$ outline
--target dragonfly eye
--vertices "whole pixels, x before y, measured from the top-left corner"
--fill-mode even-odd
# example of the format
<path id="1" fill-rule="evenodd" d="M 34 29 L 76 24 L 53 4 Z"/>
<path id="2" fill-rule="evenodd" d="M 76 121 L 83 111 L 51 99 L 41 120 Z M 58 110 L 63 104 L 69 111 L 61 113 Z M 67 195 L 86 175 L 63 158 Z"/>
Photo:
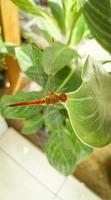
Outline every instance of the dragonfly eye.
<path id="1" fill-rule="evenodd" d="M 60 96 L 60 101 L 65 102 L 66 102 L 67 98 L 67 95 L 65 93 L 61 93 Z"/>

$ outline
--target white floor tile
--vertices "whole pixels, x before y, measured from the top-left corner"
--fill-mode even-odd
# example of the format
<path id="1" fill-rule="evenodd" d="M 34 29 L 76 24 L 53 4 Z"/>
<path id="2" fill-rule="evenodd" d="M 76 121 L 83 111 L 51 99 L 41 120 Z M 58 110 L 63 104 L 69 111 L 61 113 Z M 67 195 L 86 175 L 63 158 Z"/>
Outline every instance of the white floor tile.
<path id="1" fill-rule="evenodd" d="M 59 197 L 57 197 L 52 200 L 63 200 Z"/>
<path id="2" fill-rule="evenodd" d="M 102 200 L 94 194 L 88 189 L 86 188 L 84 184 L 79 182 L 78 180 L 73 177 L 69 176 L 66 181 L 58 195 L 63 200 Z"/>
<path id="3" fill-rule="evenodd" d="M 8 126 L 4 118 L 0 115 L 0 137 L 8 130 Z"/>
<path id="4" fill-rule="evenodd" d="M 28 173 L 5 153 L 4 154 L 3 150 L 0 150 L 0 200 L 52 200 L 54 197 L 54 195 L 42 185 L 33 177 Z"/>
<path id="5" fill-rule="evenodd" d="M 52 191 L 53 191 L 55 194 L 64 182 L 66 178 L 63 176 L 52 167 L 49 164 L 45 155 L 36 147 L 26 139 L 22 136 L 17 133 L 14 129 L 10 128 L 6 134 L 4 135 L 0 141 L 0 147 L 5 151 L 12 156 L 12 158 L 16 160 L 22 166 L 26 169 L 32 174 L 36 177 L 43 183 Z"/>

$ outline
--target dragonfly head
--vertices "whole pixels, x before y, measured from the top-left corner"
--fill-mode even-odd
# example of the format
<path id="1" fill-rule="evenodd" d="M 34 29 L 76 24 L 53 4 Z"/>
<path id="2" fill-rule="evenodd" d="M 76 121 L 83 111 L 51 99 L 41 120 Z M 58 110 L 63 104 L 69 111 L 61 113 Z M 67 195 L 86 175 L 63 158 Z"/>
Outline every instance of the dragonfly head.
<path id="1" fill-rule="evenodd" d="M 67 95 L 64 93 L 60 93 L 60 101 L 62 102 L 66 102 L 67 98 Z"/>

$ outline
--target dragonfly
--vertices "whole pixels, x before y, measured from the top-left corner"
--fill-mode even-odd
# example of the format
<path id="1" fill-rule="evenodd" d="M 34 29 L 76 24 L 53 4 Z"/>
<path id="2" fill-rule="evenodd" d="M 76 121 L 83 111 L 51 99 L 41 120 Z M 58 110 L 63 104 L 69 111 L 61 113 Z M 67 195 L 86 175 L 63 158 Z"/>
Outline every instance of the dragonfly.
<path id="1" fill-rule="evenodd" d="M 34 106 L 37 105 L 35 106 L 45 105 L 43 106 L 48 105 L 54 105 L 58 103 L 65 102 L 66 102 L 67 98 L 67 95 L 64 93 L 62 93 L 50 92 L 49 95 L 48 95 L 43 98 L 35 100 L 29 101 L 18 102 L 13 104 L 9 104 L 8 107 L 12 107 L 23 106 Z"/>

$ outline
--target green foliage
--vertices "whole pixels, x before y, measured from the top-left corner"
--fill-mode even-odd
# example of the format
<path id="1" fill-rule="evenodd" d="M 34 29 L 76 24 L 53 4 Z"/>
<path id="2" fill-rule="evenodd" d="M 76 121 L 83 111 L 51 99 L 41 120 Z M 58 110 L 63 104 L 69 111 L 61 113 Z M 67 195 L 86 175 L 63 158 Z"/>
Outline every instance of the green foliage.
<path id="1" fill-rule="evenodd" d="M 77 54 L 73 49 L 69 48 L 66 46 L 60 43 L 55 43 L 50 47 L 46 48 L 43 52 L 42 59 L 42 64 L 44 68 L 45 73 L 49 75 L 51 74 L 55 74 L 65 66 L 69 64 L 69 63 L 73 58 L 77 56 Z"/>
<path id="2" fill-rule="evenodd" d="M 14 118 L 23 119 L 27 120 L 33 117 L 37 116 L 37 112 L 41 110 L 41 107 L 34 106 L 28 107 L 29 106 L 25 107 L 27 106 L 19 107 L 15 107 L 14 109 L 7 106 L 13 103 L 18 102 L 24 101 L 38 99 L 36 98 L 41 98 L 42 94 L 38 92 L 39 93 L 35 92 L 32 92 L 28 93 L 18 92 L 17 94 L 13 96 L 11 95 L 5 95 L 1 100 L 0 105 L 1 111 L 4 117 L 9 118 Z"/>
<path id="3" fill-rule="evenodd" d="M 111 141 L 111 111 L 110 113 L 111 107 L 111 75 L 105 71 L 102 67 L 94 63 L 89 59 L 88 59 L 85 64 L 83 70 L 82 76 L 83 82 L 79 89 L 74 92 L 68 93 L 68 99 L 66 103 L 65 104 L 66 109 L 67 109 L 72 126 L 76 133 L 79 138 L 80 139 L 85 143 L 91 146 L 96 147 L 100 147 L 110 143 Z"/>
<path id="4" fill-rule="evenodd" d="M 83 37 L 85 33 L 86 25 L 83 15 L 81 15 L 78 20 L 77 22 L 77 26 L 76 24 L 75 28 L 73 32 L 73 35 L 71 43 L 76 44 L 76 45 L 80 42 L 82 37 Z"/>
<path id="5" fill-rule="evenodd" d="M 76 45 L 79 44 L 82 38 L 86 37 L 86 33 L 89 27 L 93 35 L 105 49 L 111 52 L 110 43 L 111 43 L 110 14 L 111 8 L 108 0 L 101 3 L 101 0 L 61 0 L 57 1 L 53 0 L 48 0 L 50 11 L 41 9 L 30 0 L 19 0 L 21 1 L 11 0 L 22 9 L 37 16 L 37 23 L 40 30 L 43 35 L 50 44 L 48 47 L 42 50 L 33 45 L 23 45 L 19 47 L 15 47 L 7 45 L 0 41 L 0 52 L 10 54 L 16 57 L 22 70 L 31 80 L 36 81 L 42 86 L 43 90 L 40 92 L 25 93 L 21 92 L 13 96 L 4 96 L 1 101 L 0 106 L 2 115 L 8 118 L 24 119 L 24 126 L 22 130 L 24 134 L 34 134 L 42 128 L 49 134 L 49 139 L 46 148 L 49 161 L 58 170 L 67 175 L 72 173 L 77 164 L 87 157 L 92 151 L 90 147 L 102 147 L 111 142 L 111 94 L 110 90 L 111 86 L 111 75 L 105 71 L 101 65 L 88 58 L 83 67 L 79 53 L 76 49 Z M 12 103 L 42 98 L 53 90 L 53 91 L 58 92 L 65 91 L 68 97 L 66 102 L 52 106 L 36 106 L 10 107 L 7 106 Z M 52 43 L 52 40 L 57 42 Z M 73 48 L 68 47 L 71 45 Z M 81 73 L 81 67 L 82 71 L 82 76 Z M 86 21 L 88 25 L 87 28 Z"/>
<path id="6" fill-rule="evenodd" d="M 46 151 L 48 156 L 49 162 L 60 171 L 64 174 L 66 175 L 71 174 L 74 170 L 77 164 L 79 164 L 81 161 L 82 160 L 92 152 L 92 149 L 87 147 L 78 140 L 69 122 L 69 120 L 66 121 L 65 126 L 62 122 L 62 118 L 61 114 L 57 110 L 51 109 L 50 110 L 50 111 L 44 115 L 46 123 L 46 124 L 51 132 L 51 135 L 49 139 L 48 143 L 46 147 Z"/>
<path id="7" fill-rule="evenodd" d="M 38 82 L 41 86 L 44 86 L 45 82 L 44 78 L 43 75 L 44 77 L 43 66 L 41 64 L 42 53 L 41 50 L 33 45 L 29 45 L 31 44 L 27 45 L 23 45 L 19 47 L 16 47 L 15 50 L 16 57 L 23 72 L 25 72 L 27 76 L 33 80 Z"/>
<path id="8" fill-rule="evenodd" d="M 76 165 L 90 153 L 92 150 L 79 142 L 71 128 L 70 124 L 66 125 L 63 123 L 68 124 L 64 121 L 68 120 L 67 112 L 65 110 L 62 105 L 57 105 L 57 108 L 50 106 L 47 108 L 44 106 L 36 106 L 10 107 L 7 106 L 16 102 L 26 101 L 38 99 L 42 97 L 46 94 L 51 91 L 53 81 L 55 82 L 54 91 L 58 91 L 64 89 L 64 91 L 71 91 L 78 88 L 81 83 L 80 70 L 76 69 L 78 54 L 72 49 L 62 44 L 57 42 L 52 45 L 52 46 L 47 48 L 42 51 L 36 47 L 32 45 L 24 45 L 20 47 L 15 47 L 15 54 L 20 65 L 25 74 L 34 81 L 38 81 L 44 88 L 40 93 L 36 92 L 26 93 L 20 92 L 13 96 L 4 96 L 1 101 L 0 106 L 2 115 L 7 118 L 15 118 L 24 120 L 24 126 L 22 130 L 23 134 L 32 134 L 37 132 L 40 128 L 44 128 L 48 132 L 50 136 L 49 141 L 47 145 L 46 150 L 50 163 L 63 173 L 67 175 L 73 171 Z M 75 64 L 73 62 L 73 67 L 75 65 L 75 69 L 72 68 L 71 65 L 67 66 L 71 61 L 76 56 Z M 63 157 L 67 154 L 67 158 Z M 49 60 L 48 54 L 51 58 Z M 50 68 L 50 74 L 48 72 Z M 64 56 L 66 58 L 63 60 Z M 58 64 L 60 66 L 57 68 Z M 52 148 L 53 143 L 54 147 Z"/>
<path id="9" fill-rule="evenodd" d="M 29 135 L 32 134 L 30 135 L 34 134 L 39 131 L 39 130 L 43 125 L 44 121 L 43 120 L 43 113 L 42 115 L 41 111 L 38 110 L 36 113 L 36 116 L 32 116 L 32 119 L 25 120 L 24 127 L 23 125 L 22 133 L 25 135 Z"/>
<path id="10" fill-rule="evenodd" d="M 42 13 L 41 9 L 37 7 L 37 6 L 34 2 L 33 0 L 18 0 L 20 1 L 16 0 L 12 0 L 13 4 L 14 3 L 22 9 L 27 12 L 37 15 L 42 15 Z"/>
<path id="11" fill-rule="evenodd" d="M 88 0 L 84 5 L 82 9 L 83 9 L 83 13 L 90 29 L 92 33 L 99 43 L 107 50 L 111 53 L 111 9 L 110 0 L 100 1 L 102 0 Z"/>
<path id="12" fill-rule="evenodd" d="M 48 7 L 47 9 L 43 9 L 39 6 L 35 5 L 33 1 L 19 0 L 21 1 L 13 0 L 12 0 L 15 4 L 19 6 L 21 9 L 25 11 L 33 14 L 36 15 L 37 23 L 37 27 L 39 28 L 41 36 L 45 38 L 50 45 L 51 41 L 51 38 L 55 38 L 54 39 L 63 43 L 66 44 L 67 42 L 71 44 L 77 44 L 82 38 L 85 34 L 84 34 L 86 30 L 82 25 L 78 27 L 77 21 L 78 21 L 80 17 L 80 21 L 81 19 L 82 12 L 81 11 L 79 2 L 76 0 L 66 0 L 68 1 L 62 0 L 58 1 L 52 0 L 48 0 Z M 84 18 L 82 18 L 82 22 L 84 23 L 84 27 L 86 24 Z M 77 29 L 78 30 L 81 32 L 78 37 Z M 76 29 L 76 34 L 74 31 L 75 27 Z M 50 11 L 48 9 L 49 7 Z M 30 39 L 30 34 L 29 37 Z M 76 38 L 77 36 L 77 40 Z M 74 41 L 73 39 L 74 37 Z"/>
<path id="13" fill-rule="evenodd" d="M 65 21 L 63 20 L 65 16 L 64 14 L 64 10 L 63 9 L 59 4 L 52 1 L 49 1 L 48 6 L 49 4 L 49 6 L 56 21 L 58 25 L 61 30 L 61 32 L 65 34 L 66 32 Z"/>
<path id="14" fill-rule="evenodd" d="M 105 0 L 105 1 L 101 3 L 101 0 L 95 1 L 97 0 L 62 0 L 55 2 L 55 0 L 49 0 L 49 7 L 51 10 L 51 15 L 46 14 L 46 12 L 36 5 L 35 5 L 33 1 L 29 1 L 23 0 L 19 1 L 15 0 L 11 0 L 22 9 L 38 16 L 37 19 L 38 26 L 46 39 L 49 43 L 49 36 L 50 36 L 60 41 L 60 39 L 63 43 L 74 44 L 78 44 L 82 38 L 86 36 L 85 31 L 86 21 L 92 33 L 97 40 L 104 48 L 110 52 L 111 52 L 111 27 L 110 29 L 111 7 L 110 0 Z M 85 21 L 83 17 L 81 17 L 83 13 L 85 19 Z M 40 17 L 37 15 L 41 15 Z M 64 36 L 64 41 L 63 39 Z"/>

